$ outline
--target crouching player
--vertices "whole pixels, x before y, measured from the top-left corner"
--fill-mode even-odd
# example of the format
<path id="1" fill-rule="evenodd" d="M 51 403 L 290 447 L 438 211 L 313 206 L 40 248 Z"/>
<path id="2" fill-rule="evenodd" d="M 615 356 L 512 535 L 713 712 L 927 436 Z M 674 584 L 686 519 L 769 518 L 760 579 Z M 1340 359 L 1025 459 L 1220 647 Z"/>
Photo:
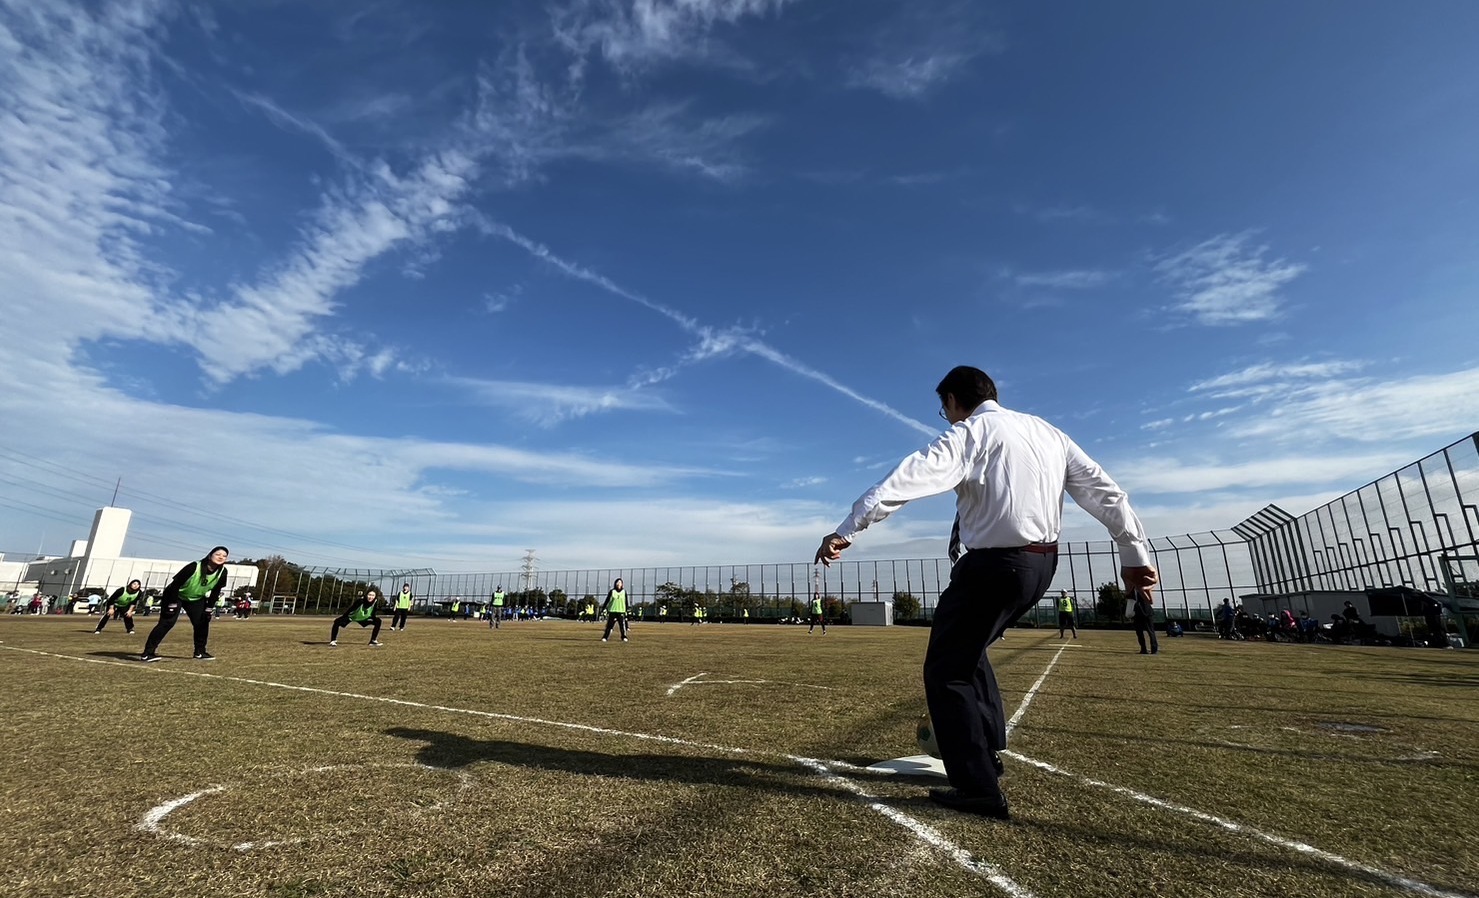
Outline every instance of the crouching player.
<path id="1" fill-rule="evenodd" d="M 330 646 L 336 646 L 340 628 L 355 622 L 362 627 L 373 626 L 369 646 L 379 646 L 378 637 L 382 623 L 376 612 L 379 599 L 378 589 L 370 588 L 358 601 L 332 622 Z"/>
<path id="2" fill-rule="evenodd" d="M 142 594 L 142 582 L 136 579 L 130 581 L 127 585 L 116 590 L 104 603 L 100 610 L 101 618 L 94 632 L 96 634 L 102 631 L 112 616 L 122 617 L 127 634 L 132 635 L 134 631 L 133 615 L 135 604 Z"/>

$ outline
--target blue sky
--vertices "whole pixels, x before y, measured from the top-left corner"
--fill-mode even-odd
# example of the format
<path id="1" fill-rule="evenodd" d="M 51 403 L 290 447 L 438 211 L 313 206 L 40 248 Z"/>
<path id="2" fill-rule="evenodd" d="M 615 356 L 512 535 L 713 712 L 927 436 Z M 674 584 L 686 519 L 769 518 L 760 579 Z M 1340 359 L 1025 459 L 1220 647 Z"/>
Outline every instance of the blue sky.
<path id="1" fill-rule="evenodd" d="M 1479 428 L 1479 354 L 1473 349 L 1479 264 L 1479 7 L 1469 2 L 1306 4 L 880 2 L 824 0 L 560 0 L 507 3 L 0 3 L 0 422 L 0 551 L 62 551 L 123 478 L 119 504 L 136 509 L 131 554 L 186 558 L 219 541 L 253 557 L 277 550 L 304 562 L 507 570 L 532 546 L 545 568 L 806 560 L 860 492 L 940 428 L 932 386 L 954 364 L 976 364 L 998 379 L 1005 404 L 1059 424 L 1124 483 L 1153 534 L 1229 527 L 1272 500 L 1299 513 Z M 915 504 L 860 540 L 855 557 L 938 556 L 953 512 L 948 497 Z M 1069 537 L 1103 537 L 1085 514 L 1071 514 Z"/>

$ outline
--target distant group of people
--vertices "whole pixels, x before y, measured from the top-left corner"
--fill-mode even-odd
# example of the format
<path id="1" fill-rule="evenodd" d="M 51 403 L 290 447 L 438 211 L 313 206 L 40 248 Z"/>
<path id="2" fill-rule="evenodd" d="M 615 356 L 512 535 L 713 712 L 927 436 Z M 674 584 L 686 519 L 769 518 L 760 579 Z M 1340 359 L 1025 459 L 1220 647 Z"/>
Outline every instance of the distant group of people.
<path id="1" fill-rule="evenodd" d="M 1340 612 L 1332 613 L 1328 621 L 1323 622 L 1305 610 L 1297 612 L 1287 608 L 1262 615 L 1250 612 L 1242 606 L 1234 606 L 1230 599 L 1225 599 L 1216 611 L 1218 637 L 1222 639 L 1278 641 L 1311 644 L 1322 641 L 1337 644 L 1367 644 L 1385 641 L 1374 625 L 1364 620 L 1353 602 L 1345 601 Z M 1447 645 L 1446 634 L 1443 624 L 1441 607 L 1434 601 L 1426 615 L 1430 643 Z"/>

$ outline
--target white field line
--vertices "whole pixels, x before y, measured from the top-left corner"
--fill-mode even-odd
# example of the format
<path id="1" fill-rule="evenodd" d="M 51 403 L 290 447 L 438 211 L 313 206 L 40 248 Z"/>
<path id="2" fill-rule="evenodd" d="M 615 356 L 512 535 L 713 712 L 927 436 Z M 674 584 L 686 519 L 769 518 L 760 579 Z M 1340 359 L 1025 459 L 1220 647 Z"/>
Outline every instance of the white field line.
<path id="1" fill-rule="evenodd" d="M 678 683 L 671 686 L 666 693 L 667 696 L 671 696 L 682 687 L 691 683 L 703 676 L 708 672 L 700 672 L 700 673 L 690 677 Z"/>
<path id="2" fill-rule="evenodd" d="M 1352 871 L 1358 872 L 1404 890 L 1433 898 L 1477 898 L 1473 894 L 1442 889 L 1320 849 L 1305 843 L 1290 839 L 1134 790 L 1064 770 L 1053 765 L 1012 751 L 1004 751 L 1002 754 L 1045 771 L 1072 779 L 1089 786 L 1104 789 L 1158 809 L 1189 817 L 1234 833 L 1250 836 L 1266 843 L 1297 852 Z"/>
<path id="3" fill-rule="evenodd" d="M 841 761 L 812 759 L 777 752 L 739 748 L 670 737 L 483 711 L 435 705 L 405 700 L 193 671 L 174 670 L 132 662 L 87 658 L 5 645 L 0 645 L 0 649 L 80 662 L 126 667 L 159 674 L 172 674 L 241 683 L 475 716 L 511 722 L 535 724 L 571 730 L 706 749 L 730 754 L 782 758 L 805 766 L 812 760 L 826 768 L 861 774 L 890 775 Z M 1162 810 L 1182 815 L 1322 860 L 1333 865 L 1364 874 L 1411 892 L 1432 898 L 1479 898 L 1476 894 L 1442 889 L 1334 854 L 1312 846 L 1126 788 L 1067 771 L 1042 761 L 1008 750 L 1003 755 L 1097 788 L 1102 788 Z"/>
<path id="4" fill-rule="evenodd" d="M 140 830 L 162 836 L 189 845 L 202 844 L 199 839 L 172 831 L 162 829 L 160 824 L 167 815 L 199 798 L 224 791 L 226 786 L 213 786 L 163 803 L 149 810 L 144 816 L 138 826 Z"/>
<path id="5" fill-rule="evenodd" d="M 1058 661 L 1066 647 L 1059 648 L 1043 672 L 1030 688 L 1016 711 L 1007 723 L 1005 729 L 1009 737 L 1027 711 L 1040 688 Z"/>
<path id="6" fill-rule="evenodd" d="M 867 802 L 870 809 L 910 831 L 915 837 L 938 850 L 964 869 L 984 878 L 1012 898 L 1035 898 L 1032 892 L 1016 882 L 995 866 L 975 858 L 967 851 L 952 842 L 932 827 L 882 802 L 858 784 L 835 774 L 829 768 L 831 762 L 793 756 L 787 756 L 818 774 L 824 781 L 853 793 Z"/>
<path id="7" fill-rule="evenodd" d="M 688 678 L 668 689 L 667 696 L 672 696 L 678 689 L 692 685 L 731 685 L 735 684 L 748 685 L 770 684 L 828 691 L 832 691 L 833 687 L 815 685 L 790 682 L 772 681 L 767 679 L 739 679 L 717 680 L 702 680 L 698 678 L 708 675 L 704 672 Z"/>

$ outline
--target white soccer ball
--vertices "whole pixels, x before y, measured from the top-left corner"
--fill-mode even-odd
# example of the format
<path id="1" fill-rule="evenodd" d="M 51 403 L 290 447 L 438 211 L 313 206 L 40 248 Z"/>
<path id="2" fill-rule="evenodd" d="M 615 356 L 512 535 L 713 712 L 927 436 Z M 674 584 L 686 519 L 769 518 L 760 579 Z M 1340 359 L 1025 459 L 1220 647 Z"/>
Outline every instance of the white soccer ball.
<path id="1" fill-rule="evenodd" d="M 930 716 L 927 712 L 919 716 L 916 727 L 916 739 L 919 750 L 926 755 L 937 759 L 941 758 L 935 735 L 934 728 Z"/>

